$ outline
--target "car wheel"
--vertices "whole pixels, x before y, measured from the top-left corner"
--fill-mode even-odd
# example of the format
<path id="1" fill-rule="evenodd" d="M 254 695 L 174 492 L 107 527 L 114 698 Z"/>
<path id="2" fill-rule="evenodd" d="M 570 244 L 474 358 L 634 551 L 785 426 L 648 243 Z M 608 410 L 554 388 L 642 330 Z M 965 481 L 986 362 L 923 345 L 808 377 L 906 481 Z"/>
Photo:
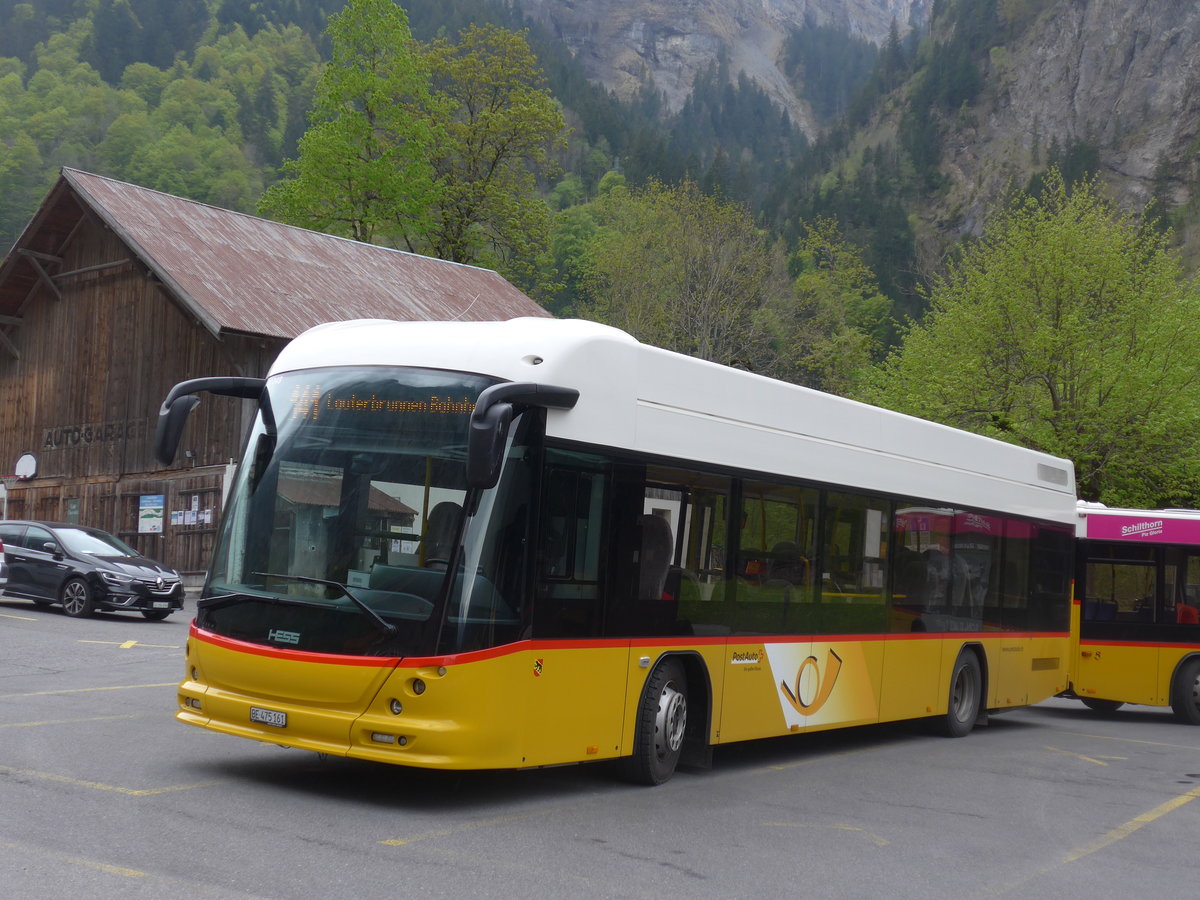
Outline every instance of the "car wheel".
<path id="1" fill-rule="evenodd" d="M 66 614 L 73 617 L 88 617 L 94 612 L 94 605 L 91 588 L 84 579 L 75 577 L 67 580 L 64 584 L 61 591 L 61 601 Z"/>
<path id="2" fill-rule="evenodd" d="M 167 618 L 173 610 L 142 610 L 141 613 L 147 620 L 154 621 L 161 621 Z"/>

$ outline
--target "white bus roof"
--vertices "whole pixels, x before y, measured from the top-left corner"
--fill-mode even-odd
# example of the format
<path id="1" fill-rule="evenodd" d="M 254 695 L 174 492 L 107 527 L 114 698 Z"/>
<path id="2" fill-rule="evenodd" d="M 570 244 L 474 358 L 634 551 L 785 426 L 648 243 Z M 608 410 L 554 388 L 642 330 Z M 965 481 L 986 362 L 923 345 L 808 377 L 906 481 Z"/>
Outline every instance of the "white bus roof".
<path id="1" fill-rule="evenodd" d="M 1069 461 L 930 422 L 642 344 L 623 331 L 588 321 L 524 318 L 498 322 L 402 322 L 362 320 L 317 325 L 288 344 L 271 367 L 271 375 L 294 370 L 349 365 L 407 366 L 465 371 L 517 382 L 532 382 L 575 388 L 581 393 L 574 410 L 548 410 L 547 433 L 553 437 L 680 460 L 780 475 L 875 492 L 955 504 L 1072 524 L 1076 521 L 1074 471 Z"/>

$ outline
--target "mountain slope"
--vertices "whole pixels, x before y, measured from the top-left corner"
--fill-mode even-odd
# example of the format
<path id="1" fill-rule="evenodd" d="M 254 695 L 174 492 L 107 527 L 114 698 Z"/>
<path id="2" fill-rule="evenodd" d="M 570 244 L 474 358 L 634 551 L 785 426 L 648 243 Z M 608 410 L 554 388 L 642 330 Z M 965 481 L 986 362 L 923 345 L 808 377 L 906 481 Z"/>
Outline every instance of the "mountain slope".
<path id="1" fill-rule="evenodd" d="M 942 147 L 942 170 L 950 182 L 945 199 L 935 207 L 945 228 L 962 233 L 975 233 L 988 204 L 1013 181 L 1022 187 L 1033 173 L 1044 167 L 1053 148 L 1087 147 L 1099 162 L 1100 175 L 1124 207 L 1140 210 L 1153 196 L 1178 213 L 1177 220 L 1187 229 L 1197 184 L 1196 143 L 1200 121 L 1200 5 L 1169 0 L 1062 0 L 1048 4 L 1010 46 L 995 46 L 980 60 L 985 88 L 971 113 L 948 120 Z"/>
<path id="2" fill-rule="evenodd" d="M 589 77 L 628 99 L 649 79 L 665 94 L 668 109 L 677 110 L 686 99 L 696 74 L 722 54 L 727 54 L 731 73 L 747 73 L 810 135 L 818 128 L 805 103 L 799 99 L 780 66 L 780 50 L 791 30 L 814 25 L 832 26 L 882 45 L 894 20 L 903 34 L 911 21 L 919 23 L 925 19 L 930 0 L 657 0 L 648 3 L 625 0 L 515 0 L 518 7 L 530 17 L 551 27 L 582 63 Z"/>

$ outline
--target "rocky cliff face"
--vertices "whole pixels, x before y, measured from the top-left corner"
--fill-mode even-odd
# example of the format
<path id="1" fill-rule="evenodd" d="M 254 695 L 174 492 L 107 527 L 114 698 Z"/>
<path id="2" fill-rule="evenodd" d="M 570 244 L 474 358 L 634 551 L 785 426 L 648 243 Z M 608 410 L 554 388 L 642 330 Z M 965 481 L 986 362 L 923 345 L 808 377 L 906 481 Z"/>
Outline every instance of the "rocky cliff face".
<path id="1" fill-rule="evenodd" d="M 1196 142 L 1200 128 L 1200 4 L 1175 0 L 1061 0 L 1052 4 L 1010 49 L 992 51 L 985 75 L 987 88 L 977 108 L 951 124 L 943 152 L 943 169 L 952 181 L 949 203 L 958 209 L 949 221 L 959 233 L 977 232 L 986 206 L 1011 180 L 1022 187 L 1031 172 L 1044 167 L 1046 149 L 1052 139 L 1060 146 L 1079 140 L 1099 147 L 1103 177 L 1122 206 L 1137 210 L 1150 199 L 1157 173 L 1173 206 L 1189 205 L 1197 178 Z"/>
<path id="2" fill-rule="evenodd" d="M 623 96 L 630 96 L 649 77 L 666 96 L 669 107 L 675 109 L 687 98 L 696 72 L 711 63 L 722 49 L 728 53 L 732 72 L 745 71 L 809 133 L 813 130 L 811 115 L 793 91 L 777 64 L 780 48 L 790 30 L 807 24 L 836 26 L 880 44 L 886 39 L 893 19 L 904 34 L 911 23 L 925 20 L 931 0 L 513 0 L 526 14 L 551 26 L 583 64 L 588 76 Z"/>

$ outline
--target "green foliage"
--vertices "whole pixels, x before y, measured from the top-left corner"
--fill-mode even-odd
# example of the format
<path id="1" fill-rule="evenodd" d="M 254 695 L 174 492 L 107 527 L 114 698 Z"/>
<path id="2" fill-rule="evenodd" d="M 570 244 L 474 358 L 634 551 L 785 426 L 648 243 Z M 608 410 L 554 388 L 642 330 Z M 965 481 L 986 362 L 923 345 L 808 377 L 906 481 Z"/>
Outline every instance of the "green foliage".
<path id="1" fill-rule="evenodd" d="M 443 190 L 428 159 L 441 135 L 436 124 L 445 107 L 431 96 L 428 71 L 410 34 L 406 13 L 391 0 L 350 0 L 344 10 L 331 18 L 328 26 L 334 55 L 318 82 L 312 126 L 300 142 L 298 158 L 284 165 L 289 178 L 268 189 L 260 204 L 260 212 L 282 221 L 362 241 L 414 249 L 431 227 L 427 211 Z"/>
<path id="2" fill-rule="evenodd" d="M 836 220 L 819 219 L 805 227 L 798 247 L 788 262 L 794 274 L 794 299 L 775 311 L 778 357 L 774 374 L 794 382 L 839 394 L 848 394 L 889 343 L 895 329 L 890 302 L 880 293 L 875 277 L 856 250 L 847 245 Z"/>
<path id="3" fill-rule="evenodd" d="M 1085 499 L 1135 506 L 1194 505 L 1200 501 L 1200 454 L 1195 439 L 1200 420 L 1197 386 L 1200 381 L 1200 296 L 1194 283 L 1186 283 L 1166 235 L 1121 213 L 1100 196 L 1096 181 L 1075 185 L 1071 191 L 1056 170 L 1050 171 L 1040 197 L 1024 195 L 993 219 L 981 241 L 969 247 L 930 290 L 931 311 L 861 394 L 862 399 L 1069 458 L 1075 463 L 1080 495 Z"/>
<path id="4" fill-rule="evenodd" d="M 536 295 L 554 287 L 546 281 L 549 258 L 550 211 L 538 192 L 539 182 L 554 177 L 558 170 L 550 151 L 565 144 L 565 124 L 561 109 L 545 87 L 543 74 L 524 34 L 490 26 L 468 26 L 454 43 L 442 38 L 425 47 L 421 56 L 428 67 L 437 97 L 444 100 L 450 115 L 433 120 L 440 136 L 429 156 L 440 190 L 432 205 L 432 223 L 421 248 L 442 259 L 478 264 L 497 269 Z"/>
<path id="5" fill-rule="evenodd" d="M 756 227 L 745 206 L 704 195 L 692 181 L 673 187 L 653 182 L 640 190 L 612 190 L 592 205 L 597 231 L 587 244 L 582 267 L 590 299 L 576 308 L 576 313 L 625 329 L 643 341 L 711 361 L 761 370 L 768 352 L 768 334 L 761 321 L 761 311 L 788 291 L 777 269 L 768 237 Z"/>

